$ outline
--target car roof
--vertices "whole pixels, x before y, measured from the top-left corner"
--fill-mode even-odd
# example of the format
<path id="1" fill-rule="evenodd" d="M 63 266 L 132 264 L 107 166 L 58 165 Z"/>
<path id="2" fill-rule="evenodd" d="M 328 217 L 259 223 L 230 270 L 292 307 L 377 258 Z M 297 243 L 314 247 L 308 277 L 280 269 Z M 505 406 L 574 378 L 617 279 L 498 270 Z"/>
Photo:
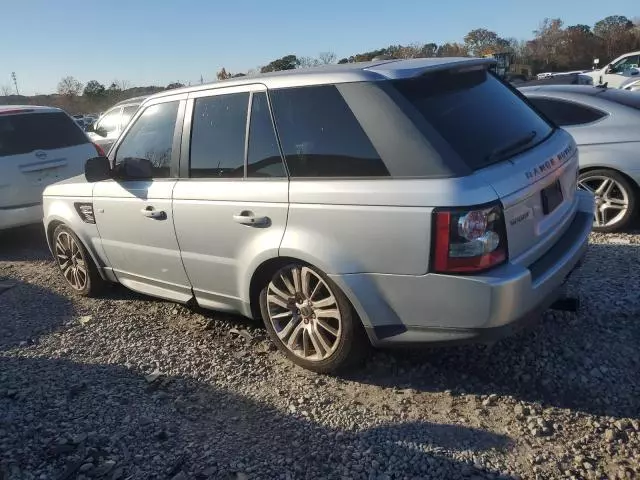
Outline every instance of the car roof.
<path id="1" fill-rule="evenodd" d="M 364 81 L 376 81 L 417 77 L 428 72 L 458 67 L 481 65 L 489 66 L 496 63 L 495 59 L 485 58 L 453 57 L 442 58 L 438 57 L 401 60 L 386 60 L 340 64 L 333 64 L 316 67 L 272 72 L 249 76 L 233 78 L 196 86 L 186 87 L 165 91 L 149 96 L 148 99 L 153 99 L 187 93 L 218 88 L 256 84 L 262 84 L 269 88 L 281 88 Z"/>
<path id="2" fill-rule="evenodd" d="M 130 104 L 140 104 L 146 99 L 150 96 L 146 95 L 144 96 L 140 96 L 134 97 L 118 102 L 111 107 L 112 108 L 118 106 L 120 106 Z"/>
<path id="3" fill-rule="evenodd" d="M 37 113 L 58 112 L 62 111 L 61 109 L 54 107 L 47 106 L 25 105 L 0 105 L 0 114 L 4 115 L 13 114 Z"/>

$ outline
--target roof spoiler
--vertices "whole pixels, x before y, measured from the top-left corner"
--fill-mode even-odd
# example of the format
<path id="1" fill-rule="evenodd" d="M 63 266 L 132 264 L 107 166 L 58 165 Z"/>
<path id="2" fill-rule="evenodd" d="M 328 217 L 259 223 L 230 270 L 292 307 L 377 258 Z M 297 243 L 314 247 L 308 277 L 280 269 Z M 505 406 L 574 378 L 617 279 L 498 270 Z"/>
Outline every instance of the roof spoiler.
<path id="1" fill-rule="evenodd" d="M 458 71 L 469 71 L 479 69 L 487 69 L 497 63 L 495 59 L 491 58 L 479 58 L 455 57 L 439 63 L 435 63 L 432 58 L 403 60 L 375 65 L 364 69 L 381 75 L 389 79 L 394 79 L 413 78 L 439 71 L 455 70 Z"/>

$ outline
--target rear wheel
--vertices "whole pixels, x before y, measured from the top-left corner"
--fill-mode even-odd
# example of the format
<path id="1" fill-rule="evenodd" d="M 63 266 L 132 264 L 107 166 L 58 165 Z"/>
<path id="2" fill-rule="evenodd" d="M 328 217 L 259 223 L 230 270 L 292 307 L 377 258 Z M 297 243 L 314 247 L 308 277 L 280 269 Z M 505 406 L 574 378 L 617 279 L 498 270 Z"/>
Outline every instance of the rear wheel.
<path id="1" fill-rule="evenodd" d="M 347 298 L 334 282 L 322 272 L 308 265 L 296 263 L 286 266 L 275 273 L 260 295 L 260 307 L 267 331 L 275 344 L 291 361 L 307 369 L 322 373 L 333 372 L 363 359 L 367 351 L 368 343 L 361 325 Z"/>
<path id="2" fill-rule="evenodd" d="M 53 250 L 56 261 L 68 286 L 69 286 L 78 294 L 84 296 L 93 296 L 101 291 L 105 283 L 99 274 L 97 269 L 85 247 L 73 231 L 68 227 L 64 225 L 60 225 L 54 230 L 53 239 Z"/>
<path id="3" fill-rule="evenodd" d="M 634 188 L 627 179 L 618 172 L 606 169 L 599 169 L 582 172 L 578 177 L 578 188 L 588 191 L 595 195 L 596 205 L 594 214 L 593 231 L 608 233 L 618 231 L 627 226 L 635 212 L 636 193 Z"/>

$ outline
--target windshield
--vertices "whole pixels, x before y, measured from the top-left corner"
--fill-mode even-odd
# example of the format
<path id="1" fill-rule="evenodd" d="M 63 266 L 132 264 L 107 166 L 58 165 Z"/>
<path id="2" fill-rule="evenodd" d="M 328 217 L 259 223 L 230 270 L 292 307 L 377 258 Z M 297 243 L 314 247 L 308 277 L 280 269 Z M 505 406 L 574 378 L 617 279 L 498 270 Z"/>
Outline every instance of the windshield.
<path id="1" fill-rule="evenodd" d="M 428 138 L 433 135 L 432 129 L 445 140 L 470 168 L 476 170 L 514 155 L 539 143 L 550 135 L 553 128 L 521 98 L 484 69 L 459 72 L 450 70 L 428 74 L 418 78 L 393 81 L 394 86 L 428 124 L 428 129 L 419 122 L 415 123 Z"/>
<path id="2" fill-rule="evenodd" d="M 49 150 L 69 147 L 87 143 L 88 139 L 82 131 L 70 117 L 62 112 L 50 112 L 46 113 L 35 113 L 0 116 L 0 157 L 5 156 L 29 153 L 38 150 Z"/>

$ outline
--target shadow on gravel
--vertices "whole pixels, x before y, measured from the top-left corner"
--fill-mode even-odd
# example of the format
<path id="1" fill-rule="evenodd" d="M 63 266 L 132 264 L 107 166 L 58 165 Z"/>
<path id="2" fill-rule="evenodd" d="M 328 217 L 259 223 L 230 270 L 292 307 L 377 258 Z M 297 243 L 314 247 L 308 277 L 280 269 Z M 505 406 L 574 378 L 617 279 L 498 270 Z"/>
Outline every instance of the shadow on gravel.
<path id="1" fill-rule="evenodd" d="M 38 337 L 58 329 L 76 315 L 72 302 L 66 297 L 47 289 L 0 275 L 0 352 L 19 346 L 26 346 L 38 341 Z"/>
<path id="2" fill-rule="evenodd" d="M 46 239 L 43 226 L 40 224 L 36 224 L 18 228 L 0 231 L 0 261 L 22 261 L 45 260 L 53 260 L 46 243 Z"/>
<path id="3" fill-rule="evenodd" d="M 513 337 L 504 339 L 490 347 L 482 345 L 380 352 L 374 354 L 368 365 L 348 376 L 349 380 L 383 386 L 396 386 L 424 391 L 450 391 L 454 394 L 462 393 L 510 395 L 520 400 L 605 416 L 640 418 L 640 272 L 640 245 L 592 244 L 589 249 L 585 265 L 571 277 L 568 290 L 581 298 L 581 308 L 578 314 L 547 312 L 541 322 Z"/>
<path id="4" fill-rule="evenodd" d="M 498 473 L 474 468 L 472 457 L 492 449 L 504 450 L 511 446 L 508 437 L 460 426 L 426 423 L 411 423 L 386 425 L 356 433 L 325 428 L 308 419 L 283 412 L 241 396 L 181 377 L 158 378 L 150 384 L 141 374 L 120 366 L 76 364 L 71 359 L 10 357 L 0 356 L 0 478 L 75 478 L 80 469 L 89 476 L 107 478 L 172 478 L 181 471 L 189 478 L 373 478 L 386 473 L 396 478 L 483 478 L 491 472 L 496 479 Z M 467 452 L 469 462 L 453 460 L 448 454 Z M 512 478 L 503 474 L 500 479 Z"/>

